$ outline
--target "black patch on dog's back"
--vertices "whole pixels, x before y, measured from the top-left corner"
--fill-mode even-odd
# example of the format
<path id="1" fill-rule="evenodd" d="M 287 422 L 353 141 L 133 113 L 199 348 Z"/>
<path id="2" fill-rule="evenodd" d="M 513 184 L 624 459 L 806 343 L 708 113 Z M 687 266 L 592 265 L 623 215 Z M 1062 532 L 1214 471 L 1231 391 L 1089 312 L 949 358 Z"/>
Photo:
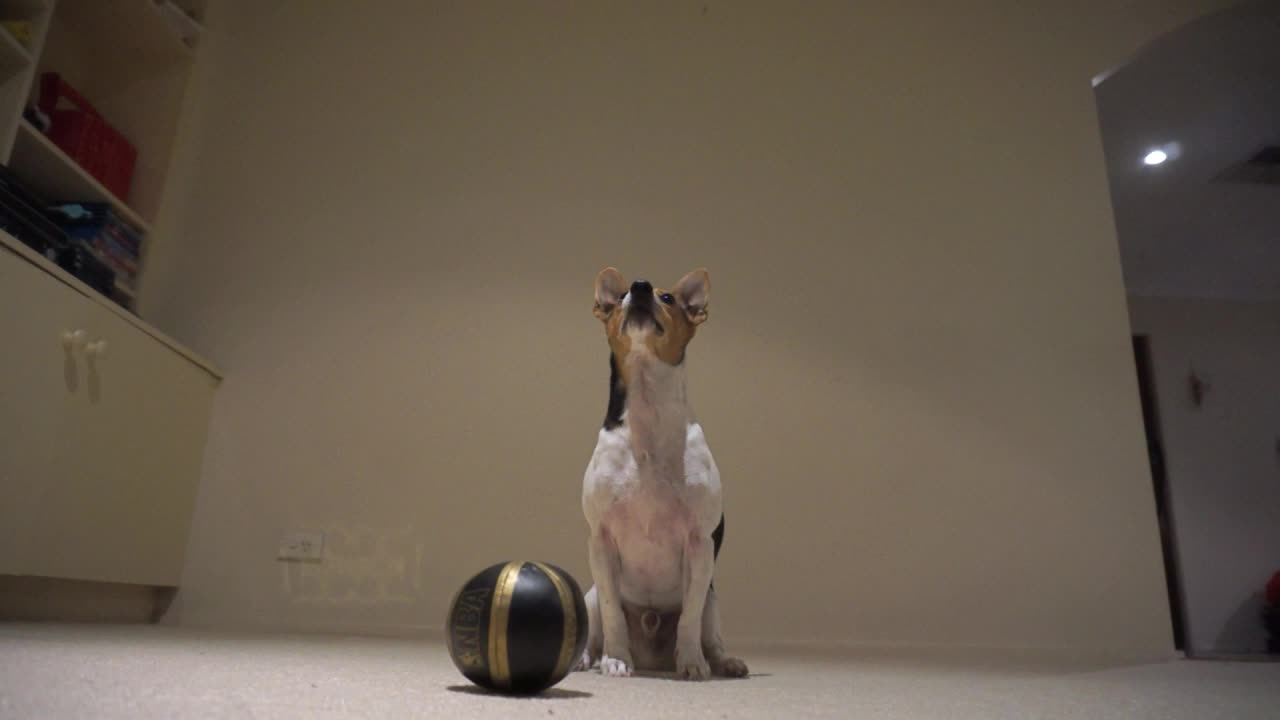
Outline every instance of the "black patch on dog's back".
<path id="1" fill-rule="evenodd" d="M 619 372 L 615 356 L 610 352 L 610 366 L 609 397 L 607 411 L 603 426 L 607 430 L 612 430 L 622 425 L 622 418 L 626 404 L 626 391 Z"/>
<path id="2" fill-rule="evenodd" d="M 725 535 L 725 523 L 724 514 L 723 512 L 719 523 L 712 534 L 713 544 L 713 560 L 718 559 L 718 555 Z M 711 589 L 714 589 L 714 580 L 710 584 Z"/>
<path id="3" fill-rule="evenodd" d="M 714 545 L 714 552 L 713 557 L 717 559 L 724 538 L 725 530 L 725 522 L 724 515 L 723 512 L 719 524 L 713 532 L 712 537 Z"/>

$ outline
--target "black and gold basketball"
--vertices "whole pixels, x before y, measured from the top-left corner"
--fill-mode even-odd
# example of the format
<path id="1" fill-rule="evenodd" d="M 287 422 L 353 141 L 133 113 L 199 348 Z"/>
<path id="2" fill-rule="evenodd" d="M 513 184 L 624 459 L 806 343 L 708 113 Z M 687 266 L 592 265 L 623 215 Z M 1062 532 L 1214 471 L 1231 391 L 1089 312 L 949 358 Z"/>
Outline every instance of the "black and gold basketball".
<path id="1" fill-rule="evenodd" d="M 580 587 L 566 571 L 547 563 L 514 561 L 493 565 L 470 579 L 456 595 L 450 607 L 446 627 L 448 647 L 453 662 L 466 678 L 480 686 L 501 692 L 524 694 L 537 693 L 563 680 L 584 652 L 588 630 L 586 609 Z"/>

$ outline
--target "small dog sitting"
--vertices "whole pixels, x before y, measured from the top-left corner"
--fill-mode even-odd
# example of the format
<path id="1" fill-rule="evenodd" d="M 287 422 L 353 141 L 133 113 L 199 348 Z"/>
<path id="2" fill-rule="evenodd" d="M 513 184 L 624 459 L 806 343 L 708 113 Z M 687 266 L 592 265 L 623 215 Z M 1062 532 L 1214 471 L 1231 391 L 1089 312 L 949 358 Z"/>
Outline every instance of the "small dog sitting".
<path id="1" fill-rule="evenodd" d="M 742 677 L 749 673 L 745 662 L 725 654 L 720 634 L 717 600 L 711 577 L 724 535 L 720 478 L 700 425 L 696 422 L 686 396 L 685 354 L 698 326 L 707 318 L 710 279 L 705 269 L 689 273 L 669 291 L 656 289 L 646 280 L 628 284 L 617 270 L 607 267 L 596 278 L 594 315 L 604 322 L 610 348 L 610 394 L 606 418 L 584 478 L 583 507 L 590 528 L 589 561 L 594 584 L 585 597 L 589 618 L 588 644 L 577 669 L 599 667 L 606 676 L 629 676 L 636 670 L 674 672 L 681 679 L 706 680 L 712 675 Z"/>

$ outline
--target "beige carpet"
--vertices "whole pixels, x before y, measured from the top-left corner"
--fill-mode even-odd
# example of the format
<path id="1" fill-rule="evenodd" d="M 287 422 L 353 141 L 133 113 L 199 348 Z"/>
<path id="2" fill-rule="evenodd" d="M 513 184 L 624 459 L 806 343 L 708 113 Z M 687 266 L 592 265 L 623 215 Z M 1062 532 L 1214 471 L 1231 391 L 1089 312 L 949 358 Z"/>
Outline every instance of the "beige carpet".
<path id="1" fill-rule="evenodd" d="M 1105 663 L 1024 658 L 881 652 L 832 656 L 775 653 L 747 655 L 755 676 L 745 680 L 691 684 L 656 678 L 613 679 L 577 672 L 543 698 L 515 699 L 483 694 L 464 684 L 441 646 L 431 642 L 383 639 L 244 635 L 157 628 L 0 624 L 0 718 L 515 718 L 806 718 L 1075 718 L 1244 719 L 1280 717 L 1280 664 L 1185 661 L 1150 664 Z"/>

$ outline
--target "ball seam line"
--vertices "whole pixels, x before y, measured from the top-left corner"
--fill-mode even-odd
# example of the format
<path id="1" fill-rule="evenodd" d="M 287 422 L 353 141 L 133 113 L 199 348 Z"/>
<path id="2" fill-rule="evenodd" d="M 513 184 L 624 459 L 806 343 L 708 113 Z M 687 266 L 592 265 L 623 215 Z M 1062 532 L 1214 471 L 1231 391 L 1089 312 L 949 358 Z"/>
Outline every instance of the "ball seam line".
<path id="1" fill-rule="evenodd" d="M 577 621 L 575 604 L 568 588 L 556 571 L 540 562 L 533 562 L 551 581 L 559 594 L 562 609 L 563 625 L 563 634 L 559 656 L 553 677 L 560 678 L 567 674 L 572 659 L 571 655 L 574 648 L 577 631 L 576 625 Z"/>

